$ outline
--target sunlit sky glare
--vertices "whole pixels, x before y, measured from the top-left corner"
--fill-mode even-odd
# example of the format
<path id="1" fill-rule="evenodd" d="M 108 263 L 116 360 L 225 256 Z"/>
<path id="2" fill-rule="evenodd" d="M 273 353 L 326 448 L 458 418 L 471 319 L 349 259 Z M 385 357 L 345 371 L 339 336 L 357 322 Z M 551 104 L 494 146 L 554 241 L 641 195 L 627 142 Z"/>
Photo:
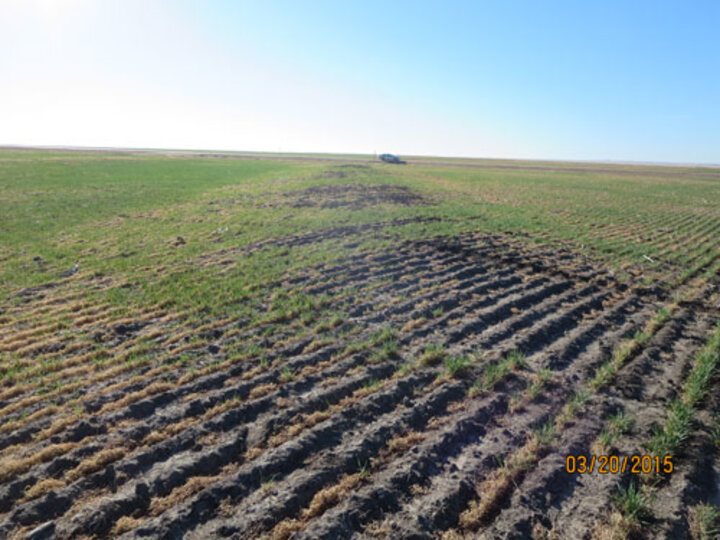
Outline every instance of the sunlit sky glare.
<path id="1" fill-rule="evenodd" d="M 720 163 L 720 2 L 716 0 L 520 1 L 364 1 L 74 0 L 0 0 L 0 144 L 356 153 L 395 152 L 400 154 L 551 159 Z"/>

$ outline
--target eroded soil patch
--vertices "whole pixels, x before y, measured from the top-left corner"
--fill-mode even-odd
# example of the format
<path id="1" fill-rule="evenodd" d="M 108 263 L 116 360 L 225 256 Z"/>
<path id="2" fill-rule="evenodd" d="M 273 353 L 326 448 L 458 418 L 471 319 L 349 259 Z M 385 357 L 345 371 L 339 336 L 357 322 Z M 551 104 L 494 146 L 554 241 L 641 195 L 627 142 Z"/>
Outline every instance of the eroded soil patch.
<path id="1" fill-rule="evenodd" d="M 273 201 L 268 202 L 265 206 L 287 206 L 295 208 L 341 208 L 360 209 L 385 204 L 409 206 L 430 205 L 431 201 L 416 191 L 406 186 L 398 185 L 374 184 L 328 184 L 314 186 L 301 190 L 284 193 Z M 344 178 L 346 173 L 342 171 L 332 172 L 333 177 Z"/>

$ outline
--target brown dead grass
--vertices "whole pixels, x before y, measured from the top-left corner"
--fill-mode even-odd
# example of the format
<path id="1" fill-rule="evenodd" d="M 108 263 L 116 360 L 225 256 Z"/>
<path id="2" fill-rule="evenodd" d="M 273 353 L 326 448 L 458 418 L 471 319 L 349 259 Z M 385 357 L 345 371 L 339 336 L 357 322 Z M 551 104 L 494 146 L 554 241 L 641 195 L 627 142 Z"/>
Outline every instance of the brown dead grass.
<path id="1" fill-rule="evenodd" d="M 343 406 L 354 402 L 362 398 L 370 395 L 375 393 L 384 388 L 389 384 L 389 380 L 382 380 L 376 385 L 365 386 L 358 389 L 354 391 L 352 395 L 342 400 L 340 403 Z"/>
<path id="2" fill-rule="evenodd" d="M 317 339 L 308 344 L 303 350 L 302 353 L 303 354 L 314 352 L 332 343 L 332 340 L 328 338 L 324 338 L 320 339 Z"/>
<path id="3" fill-rule="evenodd" d="M 423 441 L 428 436 L 424 433 L 414 431 L 402 436 L 396 436 L 389 441 L 387 445 L 389 452 L 394 453 L 405 452 Z"/>
<path id="4" fill-rule="evenodd" d="M 464 540 L 467 536 L 456 530 L 451 529 L 443 532 L 440 537 L 440 540 Z"/>
<path id="5" fill-rule="evenodd" d="M 305 525 L 304 521 L 296 519 L 288 519 L 277 524 L 269 537 L 273 540 L 289 540 L 296 533 L 302 530 Z"/>
<path id="6" fill-rule="evenodd" d="M 156 430 L 151 432 L 142 440 L 142 444 L 146 446 L 151 446 L 160 442 L 166 439 L 167 435 L 161 431 Z"/>
<path id="7" fill-rule="evenodd" d="M 491 517 L 498 507 L 511 491 L 518 478 L 533 463 L 537 460 L 540 447 L 537 437 L 533 437 L 510 458 L 504 466 L 493 471 L 476 489 L 479 500 L 471 502 L 470 507 L 460 514 L 459 523 L 465 530 L 476 531 Z"/>
<path id="8" fill-rule="evenodd" d="M 219 479 L 218 475 L 211 476 L 198 476 L 190 478 L 186 483 L 173 489 L 169 494 L 163 497 L 154 498 L 151 502 L 148 513 L 152 516 L 157 516 L 202 490 L 210 484 Z"/>
<path id="9" fill-rule="evenodd" d="M 356 473 L 342 478 L 338 484 L 328 487 L 316 493 L 308 507 L 303 512 L 303 518 L 306 520 L 320 515 L 325 512 L 328 508 L 334 506 L 352 490 L 358 486 L 362 480 L 361 473 Z"/>
<path id="10" fill-rule="evenodd" d="M 625 540 L 630 537 L 636 535 L 640 532 L 640 526 L 638 522 L 629 520 L 623 516 L 618 512 L 613 512 L 607 521 L 603 522 L 597 522 L 592 530 L 590 539 L 595 540 Z"/>
<path id="11" fill-rule="evenodd" d="M 0 461 L 0 483 L 4 482 L 26 472 L 35 465 L 48 461 L 54 458 L 65 454 L 77 447 L 78 443 L 69 442 L 71 443 L 62 443 L 51 445 L 40 450 L 29 457 L 16 459 L 12 458 L 6 458 Z"/>
<path id="12" fill-rule="evenodd" d="M 111 532 L 112 537 L 116 537 L 124 533 L 132 530 L 138 527 L 142 523 L 142 519 L 135 518 L 128 516 L 121 516 L 116 522 Z"/>
<path id="13" fill-rule="evenodd" d="M 264 396 L 272 392 L 277 389 L 278 385 L 275 383 L 268 383 L 260 385 L 255 387 L 250 391 L 249 395 L 249 399 L 256 399 Z"/>
<path id="14" fill-rule="evenodd" d="M 365 528 L 364 533 L 371 538 L 386 539 L 392 537 L 393 531 L 388 522 L 384 520 L 379 520 L 369 523 Z"/>
<path id="15" fill-rule="evenodd" d="M 276 447 L 293 438 L 306 429 L 314 426 L 330 417 L 330 410 L 325 410 L 323 411 L 316 411 L 310 414 L 302 416 L 299 421 L 294 423 L 281 432 L 273 436 L 269 439 L 268 444 L 271 447 Z"/>
<path id="16" fill-rule="evenodd" d="M 167 382 L 155 382 L 143 389 L 132 393 L 115 402 L 108 403 L 100 410 L 98 414 L 103 414 L 107 412 L 120 409 L 150 396 L 169 391 L 175 388 L 175 385 Z"/>
<path id="17" fill-rule="evenodd" d="M 64 481 L 53 478 L 47 478 L 38 482 L 25 491 L 25 500 L 33 499 L 42 496 L 51 491 L 56 490 L 66 485 Z"/>
<path id="18" fill-rule="evenodd" d="M 110 463 L 118 460 L 127 454 L 127 450 L 122 447 L 120 448 L 111 448 L 103 450 L 86 459 L 73 469 L 66 474 L 66 478 L 71 482 L 101 469 Z"/>
<path id="19" fill-rule="evenodd" d="M 14 420 L 6 423 L 0 426 L 0 433 L 4 433 L 16 430 L 23 426 L 40 418 L 57 413 L 60 409 L 55 404 L 47 407 L 40 409 L 34 413 L 29 415 L 22 419 Z M 0 415 L 6 415 L 22 408 L 30 406 L 42 400 L 43 396 L 33 396 L 30 398 L 10 405 L 0 412 Z"/>
<path id="20" fill-rule="evenodd" d="M 403 325 L 400 331 L 402 333 L 406 333 L 411 331 L 421 326 L 427 322 L 427 319 L 424 317 L 419 317 L 421 318 L 411 319 Z"/>
<path id="21" fill-rule="evenodd" d="M 266 450 L 260 447 L 254 447 L 249 449 L 245 452 L 244 457 L 245 461 L 251 461 L 262 455 L 265 451 Z"/>

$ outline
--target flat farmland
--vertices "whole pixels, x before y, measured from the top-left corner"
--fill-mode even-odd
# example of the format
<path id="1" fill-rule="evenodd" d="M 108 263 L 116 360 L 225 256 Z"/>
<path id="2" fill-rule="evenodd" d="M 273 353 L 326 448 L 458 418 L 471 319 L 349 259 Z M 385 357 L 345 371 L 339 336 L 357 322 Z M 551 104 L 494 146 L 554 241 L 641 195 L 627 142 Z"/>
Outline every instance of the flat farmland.
<path id="1" fill-rule="evenodd" d="M 12 150 L 0 150 L 0 538 L 356 538 L 534 538 L 538 539 L 715 538 L 720 525 L 720 168 L 412 158 L 403 166 L 384 165 L 365 156 L 260 155 L 229 153 Z M 580 457 L 616 456 L 617 470 L 578 472 Z M 644 455 L 647 470 L 632 471 L 623 460 Z M 673 470 L 653 471 L 669 457 Z"/>

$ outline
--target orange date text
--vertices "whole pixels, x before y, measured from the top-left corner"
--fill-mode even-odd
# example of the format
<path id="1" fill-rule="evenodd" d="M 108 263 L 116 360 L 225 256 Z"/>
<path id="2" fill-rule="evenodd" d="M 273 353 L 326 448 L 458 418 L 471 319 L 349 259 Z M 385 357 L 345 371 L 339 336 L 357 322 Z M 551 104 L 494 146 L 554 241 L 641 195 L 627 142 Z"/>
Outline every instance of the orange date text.
<path id="1" fill-rule="evenodd" d="M 674 468 L 673 457 L 669 455 L 662 456 L 652 455 L 585 455 L 567 455 L 565 462 L 565 469 L 567 473 L 591 474 L 595 472 L 599 474 L 620 474 L 628 472 L 632 474 L 646 474 L 661 473 L 668 474 L 672 473 Z"/>

